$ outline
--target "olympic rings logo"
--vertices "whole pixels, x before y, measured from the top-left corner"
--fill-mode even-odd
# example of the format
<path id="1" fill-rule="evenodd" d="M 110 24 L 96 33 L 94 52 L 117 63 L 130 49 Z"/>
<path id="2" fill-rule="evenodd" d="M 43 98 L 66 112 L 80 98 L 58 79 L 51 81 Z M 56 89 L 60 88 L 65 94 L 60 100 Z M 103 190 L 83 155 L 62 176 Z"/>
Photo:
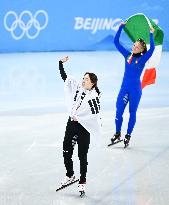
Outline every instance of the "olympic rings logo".
<path id="1" fill-rule="evenodd" d="M 47 26 L 48 22 L 48 16 L 47 12 L 43 10 L 38 10 L 33 16 L 32 13 L 30 11 L 26 10 L 22 12 L 21 12 L 19 16 L 17 15 L 15 11 L 8 11 L 5 16 L 4 19 L 4 25 L 7 31 L 11 32 L 12 37 L 16 40 L 19 40 L 24 37 L 25 34 L 29 39 L 34 39 L 39 35 L 40 31 L 44 29 Z M 40 24 L 40 20 L 42 21 Z"/>

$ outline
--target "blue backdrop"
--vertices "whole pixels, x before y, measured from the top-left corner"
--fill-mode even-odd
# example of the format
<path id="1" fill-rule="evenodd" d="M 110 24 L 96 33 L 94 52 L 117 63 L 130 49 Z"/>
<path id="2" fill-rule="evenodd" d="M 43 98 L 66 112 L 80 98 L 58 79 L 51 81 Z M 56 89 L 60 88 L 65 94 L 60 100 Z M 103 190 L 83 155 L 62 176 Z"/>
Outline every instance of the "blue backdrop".
<path id="1" fill-rule="evenodd" d="M 165 0 L 129 0 L 131 1 L 121 0 L 116 1 L 110 0 L 90 0 L 82 1 L 76 0 L 72 1 L 68 0 L 63 1 L 53 0 L 40 0 L 36 1 L 32 0 L 1 0 L 0 5 L 0 52 L 16 52 L 43 51 L 82 50 L 114 50 L 113 39 L 116 31 L 121 20 L 125 20 L 131 15 L 138 13 L 143 13 L 150 18 L 155 20 L 164 32 L 164 41 L 163 50 L 169 50 L 169 1 Z"/>

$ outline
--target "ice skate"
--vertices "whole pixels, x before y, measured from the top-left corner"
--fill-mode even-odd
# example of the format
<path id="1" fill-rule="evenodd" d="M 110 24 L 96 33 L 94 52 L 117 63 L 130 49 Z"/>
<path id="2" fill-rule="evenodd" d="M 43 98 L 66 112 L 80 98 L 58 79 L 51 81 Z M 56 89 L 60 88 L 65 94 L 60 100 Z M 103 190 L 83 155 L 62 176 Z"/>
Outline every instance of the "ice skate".
<path id="1" fill-rule="evenodd" d="M 61 190 L 67 187 L 68 187 L 73 184 L 79 181 L 79 179 L 75 179 L 75 176 L 69 177 L 66 176 L 64 180 L 62 181 L 60 186 L 56 189 L 56 192 Z"/>
<path id="2" fill-rule="evenodd" d="M 75 176 L 74 175 L 71 177 L 66 176 L 65 178 L 61 183 L 62 186 L 66 186 L 66 185 L 71 183 L 75 181 Z"/>
<path id="3" fill-rule="evenodd" d="M 82 183 L 79 182 L 78 189 L 80 193 L 80 197 L 83 197 L 85 194 L 85 188 L 86 182 Z"/>
<path id="4" fill-rule="evenodd" d="M 129 142 L 131 137 L 129 134 L 126 134 L 124 140 L 124 148 L 127 148 L 129 146 Z"/>
<path id="5" fill-rule="evenodd" d="M 118 143 L 124 140 L 121 140 L 121 133 L 120 132 L 115 134 L 114 135 L 111 139 L 111 143 L 107 146 L 110 146 Z"/>

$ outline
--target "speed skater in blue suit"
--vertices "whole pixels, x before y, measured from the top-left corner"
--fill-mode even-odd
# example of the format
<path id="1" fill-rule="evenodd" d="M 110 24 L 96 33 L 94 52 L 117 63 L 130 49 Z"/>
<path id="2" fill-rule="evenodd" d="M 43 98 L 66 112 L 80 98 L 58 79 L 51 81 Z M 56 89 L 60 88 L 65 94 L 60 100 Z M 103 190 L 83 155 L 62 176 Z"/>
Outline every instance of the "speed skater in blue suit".
<path id="1" fill-rule="evenodd" d="M 117 99 L 116 104 L 116 116 L 115 120 L 116 128 L 116 132 L 111 140 L 113 144 L 119 140 L 120 140 L 121 134 L 121 129 L 123 121 L 123 114 L 127 104 L 129 103 L 129 118 L 127 132 L 124 139 L 124 147 L 126 148 L 129 144 L 130 138 L 136 122 L 136 115 L 139 103 L 142 95 L 142 91 L 140 77 L 145 66 L 145 64 L 152 55 L 154 51 L 155 48 L 153 36 L 154 29 L 150 27 L 150 48 L 147 52 L 147 47 L 145 42 L 143 39 L 139 39 L 133 44 L 131 53 L 130 51 L 129 51 L 120 44 L 119 40 L 122 29 L 126 26 L 124 22 L 122 22 L 116 34 L 114 39 L 114 43 L 119 52 L 122 54 L 125 59 L 125 70 L 122 83 L 121 86 Z"/>

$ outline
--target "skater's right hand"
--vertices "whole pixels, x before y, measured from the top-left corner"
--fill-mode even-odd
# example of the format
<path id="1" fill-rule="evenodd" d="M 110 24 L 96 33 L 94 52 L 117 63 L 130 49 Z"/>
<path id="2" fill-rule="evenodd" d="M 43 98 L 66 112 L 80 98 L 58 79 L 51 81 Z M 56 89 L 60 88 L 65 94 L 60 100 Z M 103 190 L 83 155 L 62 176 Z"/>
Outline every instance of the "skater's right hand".
<path id="1" fill-rule="evenodd" d="M 126 24 L 126 22 L 122 21 L 120 24 L 120 26 L 125 26 Z"/>
<path id="2" fill-rule="evenodd" d="M 74 117 L 73 115 L 72 120 L 77 122 L 77 119 L 75 115 Z"/>
<path id="3" fill-rule="evenodd" d="M 67 56 L 66 56 L 63 58 L 59 60 L 63 62 L 61 63 L 66 63 L 64 62 L 68 61 L 69 57 Z"/>
<path id="4" fill-rule="evenodd" d="M 154 33 L 155 29 L 152 27 L 150 27 L 150 32 L 153 33 Z"/>

